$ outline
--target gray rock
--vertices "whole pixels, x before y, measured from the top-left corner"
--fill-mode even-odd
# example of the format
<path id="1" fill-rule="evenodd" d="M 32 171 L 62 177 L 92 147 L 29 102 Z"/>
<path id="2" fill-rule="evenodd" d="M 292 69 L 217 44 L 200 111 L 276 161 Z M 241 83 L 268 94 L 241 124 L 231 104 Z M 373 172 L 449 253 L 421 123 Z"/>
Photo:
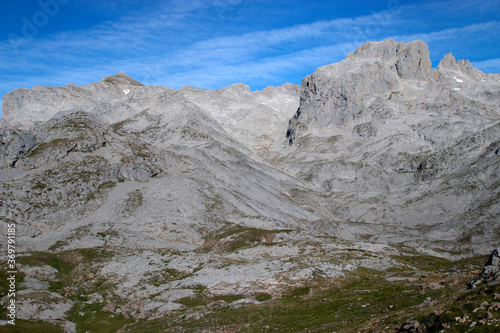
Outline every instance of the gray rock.
<path id="1" fill-rule="evenodd" d="M 37 138 L 30 132 L 17 129 L 7 128 L 0 128 L 0 165 L 3 167 L 15 167 L 18 161 L 30 151 L 37 143 Z"/>
<path id="2" fill-rule="evenodd" d="M 16 163 L 16 167 L 22 167 L 26 169 L 31 169 L 40 167 L 50 161 L 63 159 L 72 152 L 82 151 L 83 152 L 90 152 L 106 144 L 106 140 L 104 136 L 107 130 L 95 116 L 85 112 L 79 111 L 73 112 L 69 111 L 59 113 L 48 121 L 42 124 L 33 130 L 39 144 L 30 148 L 29 153 L 24 155 L 20 161 Z"/>
<path id="3" fill-rule="evenodd" d="M 446 54 L 440 62 L 437 67 L 438 70 L 449 70 L 458 71 L 460 70 L 456 62 L 456 59 L 452 54 L 451 52 L 447 54 Z"/>
<path id="4" fill-rule="evenodd" d="M 180 91 L 184 97 L 198 106 L 221 124 L 224 129 L 239 142 L 253 150 L 259 152 L 267 150 L 280 138 L 284 136 L 286 132 L 287 121 L 296 112 L 299 102 L 299 86 L 287 83 L 278 87 L 267 87 L 261 91 L 256 91 L 252 93 L 247 85 L 239 84 L 213 91 L 199 89 L 191 87 L 183 87 Z"/>
<path id="5" fill-rule="evenodd" d="M 36 320 L 51 321 L 63 319 L 65 318 L 67 312 L 73 307 L 74 303 L 67 299 L 56 293 L 46 292 L 43 293 L 43 298 L 41 299 L 41 291 L 37 291 L 34 293 L 20 291 L 18 294 L 19 295 L 17 303 L 18 309 L 17 318 L 27 320 Z"/>
<path id="6" fill-rule="evenodd" d="M 479 284 L 484 283 L 498 283 L 500 280 L 500 259 L 499 252 L 500 248 L 496 248 L 490 255 L 488 260 L 479 275 L 475 277 L 472 281 L 467 284 L 467 288 L 472 288 Z M 488 304 L 485 305 L 488 306 Z"/>
<path id="7" fill-rule="evenodd" d="M 244 117 L 232 127 L 224 127 L 208 113 L 207 104 L 219 109 L 219 105 L 235 105 L 242 96 L 248 96 L 247 106 L 255 126 L 266 123 L 265 114 L 281 113 L 262 134 L 268 144 L 279 137 L 274 132 L 280 125 L 285 130 L 289 107 L 297 93 L 297 87 L 290 84 L 253 93 L 244 84 L 213 92 L 213 101 L 203 102 L 204 91 L 187 88 L 178 92 L 164 87 L 146 87 L 121 73 L 83 87 L 74 86 L 15 91 L 3 99 L 9 124 L 25 123 L 26 128 L 31 128 L 39 143 L 17 161 L 16 166 L 29 171 L 16 181 L 7 177 L 0 187 L 4 204 L 0 206 L 0 212 L 7 218 L 18 223 L 20 229 L 33 229 L 36 241 L 23 242 L 33 249 L 46 249 L 58 242 L 74 243 L 76 226 L 91 225 L 96 229 L 81 241 L 92 247 L 103 241 L 96 234 L 111 227 L 118 236 L 104 241 L 161 246 L 164 242 L 161 237 L 167 237 L 186 249 L 195 249 L 203 236 L 196 231 L 205 228 L 212 230 L 234 224 L 263 228 L 296 228 L 308 222 L 332 216 L 326 209 L 309 204 L 304 209 L 291 194 L 295 191 L 310 192 L 297 180 L 271 167 L 241 142 L 249 144 L 263 142 L 260 134 L 238 141 L 227 133 L 232 129 L 235 133 L 244 128 Z M 50 113 L 39 112 L 40 91 L 44 92 L 44 104 Z M 142 200 L 133 203 L 127 193 L 140 193 Z M 61 110 L 61 97 L 69 105 L 75 103 L 72 110 Z M 318 197 L 311 191 L 311 200 L 318 201 Z M 68 93 L 77 96 L 70 103 Z M 141 220 L 139 226 L 131 222 Z M 254 106 L 263 110 L 252 111 Z M 248 130 L 242 138 L 253 132 Z M 201 109 L 195 102 L 207 109 Z"/>
<path id="8" fill-rule="evenodd" d="M 500 118 L 498 110 L 500 102 L 499 75 L 483 73 L 471 67 L 469 61 L 456 61 L 451 54 L 446 55 L 437 70 L 432 70 L 427 47 L 422 41 L 417 41 L 406 44 L 389 40 L 377 43 L 366 43 L 343 61 L 322 67 L 302 81 L 300 108 L 290 120 L 286 138 L 273 147 L 272 163 L 304 181 L 324 196 L 330 210 L 336 217 L 340 237 L 352 239 L 367 237 L 376 241 L 403 242 L 416 246 L 426 244 L 435 248 L 473 250 L 483 253 L 495 243 L 500 227 L 497 222 L 500 211 L 498 196 L 498 159 Z M 489 233 L 484 233 L 487 225 L 491 226 Z"/>
<path id="9" fill-rule="evenodd" d="M 432 64 L 429 57 L 429 52 L 427 44 L 422 41 L 413 41 L 402 46 L 398 53 L 398 57 L 395 65 L 398 75 L 404 80 L 411 80 L 415 79 L 420 80 L 426 80 L 431 73 Z"/>

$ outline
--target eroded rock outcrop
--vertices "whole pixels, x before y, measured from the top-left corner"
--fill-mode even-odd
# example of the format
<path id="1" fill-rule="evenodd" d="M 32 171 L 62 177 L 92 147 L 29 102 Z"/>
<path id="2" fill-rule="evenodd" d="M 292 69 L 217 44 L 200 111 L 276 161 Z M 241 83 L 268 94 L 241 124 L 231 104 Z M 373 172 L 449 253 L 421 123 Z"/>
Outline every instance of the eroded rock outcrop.
<path id="1" fill-rule="evenodd" d="M 467 288 L 473 288 L 482 283 L 496 283 L 500 282 L 500 248 L 496 248 L 490 255 L 488 260 L 484 266 L 480 274 L 474 278 L 475 279 L 467 284 Z"/>

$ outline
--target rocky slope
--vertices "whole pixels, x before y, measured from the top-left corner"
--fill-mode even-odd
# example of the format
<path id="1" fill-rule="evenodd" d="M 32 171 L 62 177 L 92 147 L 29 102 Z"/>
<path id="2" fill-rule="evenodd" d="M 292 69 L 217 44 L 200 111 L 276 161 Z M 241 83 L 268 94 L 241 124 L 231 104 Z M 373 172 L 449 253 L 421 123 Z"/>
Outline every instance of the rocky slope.
<path id="1" fill-rule="evenodd" d="M 191 87 L 185 87 L 180 90 L 183 96 L 209 114 L 223 126 L 226 131 L 238 141 L 258 153 L 267 150 L 277 141 L 286 135 L 287 123 L 290 117 L 297 109 L 299 102 L 299 86 L 287 83 L 279 87 L 267 87 L 261 91 L 251 92 L 249 87 L 243 84 L 236 84 L 229 87 L 213 91 L 199 89 Z"/>
<path id="2" fill-rule="evenodd" d="M 293 201 L 293 191 L 307 191 L 298 181 L 268 166 L 247 148 L 236 141 L 209 115 L 194 104 L 185 99 L 182 93 L 162 87 L 144 87 L 122 73 L 85 87 L 37 88 L 33 90 L 18 90 L 6 96 L 4 104 L 6 121 L 15 128 L 4 128 L 4 138 L 16 138 L 6 143 L 2 194 L 6 201 L 2 208 L 2 215 L 37 234 L 44 247 L 58 240 L 53 231 L 70 233 L 78 226 L 91 224 L 96 228 L 132 228 L 124 233 L 133 235 L 120 240 L 134 244 L 165 244 L 162 238 L 169 237 L 191 249 L 202 240 L 201 228 L 218 229 L 230 223 L 252 227 L 279 228 L 295 227 L 328 214 L 325 209 L 315 216 L 313 208 L 306 210 Z M 48 105 L 51 99 L 53 107 L 40 112 L 42 102 Z M 31 247 L 36 249 L 38 242 L 30 241 Z"/>
<path id="3" fill-rule="evenodd" d="M 367 273 L 381 291 L 391 289 L 391 283 L 408 279 L 407 269 L 418 275 L 420 259 L 442 262 L 423 253 L 453 258 L 486 253 L 498 246 L 499 224 L 500 75 L 485 74 L 473 68 L 468 61 L 456 61 L 450 53 L 432 70 L 426 43 L 418 41 L 406 44 L 391 40 L 365 44 L 341 62 L 323 67 L 304 79 L 301 87 L 289 84 L 253 92 L 243 83 L 213 91 L 187 87 L 177 90 L 159 86 L 145 86 L 121 72 L 85 86 L 20 88 L 4 96 L 0 135 L 0 224 L 4 235 L 8 223 L 16 223 L 19 277 L 18 314 L 26 328 L 39 319 L 68 331 L 95 331 L 104 323 L 135 332 L 153 317 L 173 331 L 198 331 L 213 320 L 232 326 L 218 308 L 252 314 L 254 307 L 292 307 L 300 313 L 304 310 L 292 297 L 314 301 L 335 298 L 335 288 L 351 280 L 364 281 Z M 412 301 L 401 299 L 400 311 L 424 301 L 416 292 Z M 1 238 L 2 257 L 5 253 L 6 238 Z M 289 331 L 291 326 L 281 323 L 275 327 Z M 192 321 L 200 324 L 196 329 L 185 326 Z M 406 288 L 415 288 L 411 277 Z M 321 313 L 322 320 L 336 320 Z M 349 286 L 361 289 L 363 282 Z M 145 325 L 153 330 L 154 320 Z M 266 327 L 249 325 L 249 330 Z"/>
<path id="4" fill-rule="evenodd" d="M 19 319 L 52 321 L 74 332 L 74 320 L 67 320 L 68 313 L 81 306 L 75 295 L 84 295 L 85 302 L 95 303 L 111 317 L 123 312 L 138 319 L 182 308 L 177 300 L 194 295 L 199 286 L 208 287 L 215 296 L 244 292 L 249 297 L 273 284 L 278 292 L 287 286 L 289 279 L 301 280 L 317 271 L 326 276 L 339 276 L 351 265 L 322 260 L 309 264 L 309 259 L 295 263 L 289 261 L 310 242 L 312 236 L 297 230 L 307 230 L 312 222 L 320 223 L 334 219 L 328 210 L 315 204 L 323 200 L 293 177 L 270 166 L 247 147 L 233 138 L 209 113 L 188 100 L 185 95 L 199 102 L 196 92 L 177 91 L 163 87 L 146 87 L 122 73 L 83 87 L 74 86 L 50 88 L 19 89 L 5 96 L 2 130 L 1 206 L 2 230 L 6 232 L 7 223 L 16 223 L 17 251 L 27 253 L 20 270 L 25 278 L 19 298 Z M 297 97 L 296 86 L 286 85 L 249 95 L 249 104 L 262 105 L 259 112 L 272 112 L 280 97 L 286 104 Z M 70 265 L 69 271 L 53 272 L 54 260 L 64 266 Z M 262 130 L 266 141 L 278 127 L 271 127 Z M 217 92 L 229 96 L 234 87 Z M 262 123 L 261 115 L 252 118 Z M 114 305 L 127 302 L 127 307 Z M 4 254 L 6 239 L 2 239 Z"/>

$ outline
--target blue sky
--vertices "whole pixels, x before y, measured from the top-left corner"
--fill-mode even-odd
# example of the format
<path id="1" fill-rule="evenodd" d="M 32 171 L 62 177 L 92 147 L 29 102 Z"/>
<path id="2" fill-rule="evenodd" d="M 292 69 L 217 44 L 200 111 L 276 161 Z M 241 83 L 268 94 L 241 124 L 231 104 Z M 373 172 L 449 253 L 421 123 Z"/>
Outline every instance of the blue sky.
<path id="1" fill-rule="evenodd" d="M 248 84 L 252 90 L 259 90 L 269 85 L 280 85 L 285 82 L 300 84 L 302 78 L 314 71 L 317 67 L 342 60 L 349 51 L 353 51 L 365 41 L 377 41 L 390 38 L 406 42 L 417 39 L 425 40 L 429 46 L 434 67 L 446 53 L 452 52 L 457 59 L 469 59 L 478 68 L 486 72 L 500 73 L 500 0 L 443 1 L 395 0 L 375 1 L 353 0 L 349 1 L 247 0 L 107 0 L 24 0 L 20 1 L 1 1 L 0 9 L 0 95 L 21 87 L 31 88 L 35 85 L 59 86 L 73 83 L 82 85 L 122 71 L 145 84 L 180 88 L 186 85 L 214 89 L 240 82 Z"/>

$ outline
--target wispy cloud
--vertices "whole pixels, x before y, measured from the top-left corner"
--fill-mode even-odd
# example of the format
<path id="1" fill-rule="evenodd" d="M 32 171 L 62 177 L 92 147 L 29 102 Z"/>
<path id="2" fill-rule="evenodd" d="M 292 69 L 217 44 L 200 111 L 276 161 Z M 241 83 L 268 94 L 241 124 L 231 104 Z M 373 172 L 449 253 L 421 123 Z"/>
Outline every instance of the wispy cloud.
<path id="1" fill-rule="evenodd" d="M 477 68 L 484 72 L 489 73 L 500 73 L 499 68 L 500 70 L 500 58 L 494 58 L 496 59 L 491 59 L 483 61 L 476 61 L 472 62 L 472 65 Z"/>
<path id="2" fill-rule="evenodd" d="M 42 72 L 48 74 L 43 76 L 50 77 L 51 67 L 54 77 L 60 77 L 60 68 L 75 69 L 80 83 L 82 77 L 79 67 L 95 73 L 97 69 L 116 71 L 120 66 L 128 66 L 125 70 L 137 71 L 140 77 L 141 69 L 156 68 L 155 72 L 174 75 L 178 77 L 180 73 L 200 73 L 207 68 L 216 69 L 221 73 L 254 73 L 244 68 L 256 62 L 268 63 L 274 59 L 291 58 L 302 50 L 315 50 L 316 46 L 311 47 L 311 38 L 318 44 L 331 44 L 335 38 L 346 39 L 353 28 L 363 26 L 376 20 L 380 14 L 370 16 L 314 22 L 310 24 L 300 24 L 280 29 L 273 29 L 266 31 L 254 31 L 242 34 L 196 40 L 196 36 L 185 36 L 190 33 L 183 30 L 184 36 L 178 37 L 178 30 L 182 30 L 186 13 L 205 7 L 201 3 L 191 2 L 189 7 L 180 7 L 172 12 L 171 8 L 141 17 L 129 17 L 119 22 L 108 22 L 84 31 L 63 32 L 44 39 L 25 40 L 26 49 L 21 42 L 19 51 L 16 56 L 18 60 L 14 64 L 10 61 L 13 51 L 12 46 L 7 40 L 0 44 L 0 69 L 22 74 L 19 79 L 26 73 L 36 73 L 37 79 Z M 25 81 L 30 82 L 33 77 L 27 76 Z M 0 82 L 1 87 L 7 82 Z M 223 70 L 226 65 L 229 70 Z M 216 80 L 210 80 L 214 85 Z"/>
<path id="3" fill-rule="evenodd" d="M 407 35 L 393 36 L 399 40 L 407 42 L 414 40 L 423 40 L 429 43 L 434 42 L 467 38 L 477 37 L 484 38 L 488 38 L 489 33 L 500 30 L 500 22 L 495 21 L 473 24 L 461 27 L 457 27 L 426 33 L 422 33 Z"/>

